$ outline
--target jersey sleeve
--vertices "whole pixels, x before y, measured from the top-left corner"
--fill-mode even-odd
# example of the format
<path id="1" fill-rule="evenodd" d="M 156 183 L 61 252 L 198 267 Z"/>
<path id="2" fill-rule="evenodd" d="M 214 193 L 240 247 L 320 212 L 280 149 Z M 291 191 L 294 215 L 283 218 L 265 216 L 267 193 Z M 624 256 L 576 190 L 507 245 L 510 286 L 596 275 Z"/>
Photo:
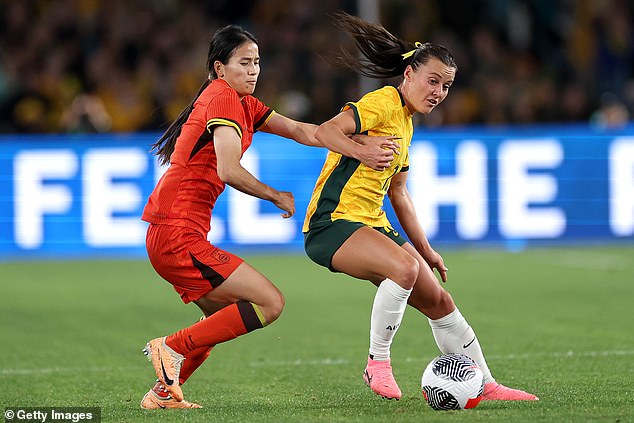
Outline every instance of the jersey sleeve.
<path id="1" fill-rule="evenodd" d="M 247 97 L 249 103 L 249 107 L 253 116 L 253 129 L 257 131 L 260 128 L 266 124 L 271 117 L 275 112 L 275 111 L 256 98 L 251 96 Z"/>
<path id="2" fill-rule="evenodd" d="M 378 90 L 369 93 L 364 96 L 357 102 L 348 102 L 342 109 L 342 111 L 349 109 L 353 110 L 356 127 L 355 133 L 362 133 L 380 126 L 391 117 L 393 107 L 390 103 L 390 99 L 385 96 L 383 90 Z"/>
<path id="3" fill-rule="evenodd" d="M 213 129 L 218 126 L 227 126 L 235 129 L 241 139 L 245 129 L 244 126 L 244 113 L 238 97 L 233 90 L 226 90 L 222 93 L 212 98 L 208 105 L 206 113 L 206 129 L 209 133 L 213 133 Z"/>
<path id="4" fill-rule="evenodd" d="M 401 169 L 400 172 L 408 172 L 409 170 L 410 165 L 409 148 L 406 155 L 406 156 Z"/>

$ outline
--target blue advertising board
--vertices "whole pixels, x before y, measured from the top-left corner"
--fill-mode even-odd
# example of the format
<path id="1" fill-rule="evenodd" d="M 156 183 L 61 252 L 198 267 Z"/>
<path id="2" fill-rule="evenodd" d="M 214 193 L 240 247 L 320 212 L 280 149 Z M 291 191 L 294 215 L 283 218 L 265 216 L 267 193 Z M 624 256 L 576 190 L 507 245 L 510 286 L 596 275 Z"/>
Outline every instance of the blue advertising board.
<path id="1" fill-rule="evenodd" d="M 595 242 L 634 241 L 634 126 L 611 133 L 579 125 L 569 126 L 446 129 L 438 130 L 416 129 L 410 152 L 408 186 L 420 220 L 430 240 L 435 244 L 525 246 L 555 242 Z M 24 258 L 143 257 L 146 225 L 139 219 L 146 200 L 163 171 L 149 150 L 158 134 L 109 135 L 0 136 L 0 260 Z M 278 250 L 301 251 L 303 247 L 301 228 L 306 207 L 326 154 L 324 149 L 307 147 L 265 133 L 256 133 L 252 146 L 243 157 L 243 165 L 264 182 L 278 189 L 294 192 L 297 212 L 292 219 L 281 219 L 279 210 L 271 204 L 228 188 L 219 199 L 213 213 L 210 241 L 226 249 L 264 251 Z M 395 228 L 400 228 L 386 198 L 386 210 Z"/>

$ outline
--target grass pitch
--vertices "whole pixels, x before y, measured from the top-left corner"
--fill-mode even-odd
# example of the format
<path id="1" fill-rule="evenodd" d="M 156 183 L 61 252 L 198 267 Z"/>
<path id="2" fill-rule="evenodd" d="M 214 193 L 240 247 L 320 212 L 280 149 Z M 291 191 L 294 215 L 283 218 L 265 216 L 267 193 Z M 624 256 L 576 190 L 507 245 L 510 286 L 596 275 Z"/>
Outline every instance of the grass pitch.
<path id="1" fill-rule="evenodd" d="M 286 295 L 287 307 L 279 320 L 269 327 L 216 347 L 210 358 L 183 387 L 187 399 L 203 404 L 203 410 L 140 410 L 138 401 L 154 382 L 153 370 L 140 351 L 146 340 L 172 332 L 195 321 L 200 315 L 194 305 L 184 306 L 170 285 L 160 279 L 146 261 L 85 261 L 0 263 L 0 346 L 0 376 L 2 383 L 0 407 L 96 406 L 102 409 L 102 421 L 123 422 L 158 421 L 269 422 L 470 422 L 474 421 L 613 422 L 634 421 L 634 246 L 578 249 L 534 249 L 515 254 L 489 250 L 447 251 L 443 255 L 450 270 L 447 287 L 479 337 L 492 372 L 502 383 L 538 394 L 542 401 L 531 403 L 482 402 L 474 411 L 439 412 L 427 407 L 420 392 L 420 376 L 427 362 L 438 354 L 426 318 L 409 309 L 393 345 L 392 356 L 395 375 L 404 393 L 402 401 L 389 401 L 376 397 L 361 381 L 368 345 L 369 316 L 374 290 L 370 284 L 323 270 L 302 256 L 251 256 L 246 259 L 275 282 Z"/>

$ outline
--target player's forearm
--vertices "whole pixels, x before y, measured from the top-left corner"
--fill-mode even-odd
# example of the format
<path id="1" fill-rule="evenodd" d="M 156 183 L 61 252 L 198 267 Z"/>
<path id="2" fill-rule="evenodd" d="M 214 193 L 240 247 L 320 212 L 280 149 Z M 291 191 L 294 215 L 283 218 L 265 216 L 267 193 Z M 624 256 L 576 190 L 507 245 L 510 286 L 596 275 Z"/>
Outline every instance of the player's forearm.
<path id="1" fill-rule="evenodd" d="M 301 144 L 309 146 L 323 146 L 317 140 L 314 135 L 318 125 L 298 121 L 291 119 L 279 114 L 274 114 L 266 125 L 261 129 L 267 132 L 273 133 L 288 139 L 292 139 Z"/>
<path id="2" fill-rule="evenodd" d="M 413 203 L 407 194 L 400 194 L 390 198 L 392 206 L 399 221 L 408 238 L 414 247 L 422 254 L 432 248 L 420 223 L 417 217 Z"/>
<path id="3" fill-rule="evenodd" d="M 296 122 L 292 130 L 291 137 L 292 138 L 299 143 L 304 145 L 311 146 L 321 147 L 324 145 L 315 137 L 315 133 L 318 127 L 318 126 L 313 124 L 301 122 Z"/>
<path id="4" fill-rule="evenodd" d="M 360 160 L 362 144 L 354 142 L 343 133 L 336 125 L 326 122 L 318 127 L 315 133 L 315 138 L 324 146 L 330 150 L 345 156 Z"/>
<path id="5" fill-rule="evenodd" d="M 277 196 L 277 190 L 261 182 L 245 169 L 241 166 L 232 166 L 231 169 L 226 169 L 219 175 L 220 179 L 228 185 L 246 194 L 268 201 L 273 201 Z"/>
<path id="6" fill-rule="evenodd" d="M 408 238 L 417 251 L 424 255 L 424 253 L 432 249 L 430 242 L 427 238 L 425 233 L 415 216 L 412 218 L 408 214 L 408 217 L 400 217 L 399 220 Z"/>

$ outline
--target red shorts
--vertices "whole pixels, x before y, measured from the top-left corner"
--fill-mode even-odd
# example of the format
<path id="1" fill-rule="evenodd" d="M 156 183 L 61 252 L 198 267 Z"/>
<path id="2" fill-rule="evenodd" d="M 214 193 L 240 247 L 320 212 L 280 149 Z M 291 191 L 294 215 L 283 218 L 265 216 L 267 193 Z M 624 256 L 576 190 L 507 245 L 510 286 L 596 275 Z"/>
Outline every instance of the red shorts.
<path id="1" fill-rule="evenodd" d="M 214 246 L 199 233 L 190 229 L 177 226 L 150 224 L 147 232 L 146 241 L 148 256 L 152 265 L 158 274 L 170 283 L 179 294 L 184 303 L 195 301 L 225 281 L 244 260 L 239 257 Z"/>

